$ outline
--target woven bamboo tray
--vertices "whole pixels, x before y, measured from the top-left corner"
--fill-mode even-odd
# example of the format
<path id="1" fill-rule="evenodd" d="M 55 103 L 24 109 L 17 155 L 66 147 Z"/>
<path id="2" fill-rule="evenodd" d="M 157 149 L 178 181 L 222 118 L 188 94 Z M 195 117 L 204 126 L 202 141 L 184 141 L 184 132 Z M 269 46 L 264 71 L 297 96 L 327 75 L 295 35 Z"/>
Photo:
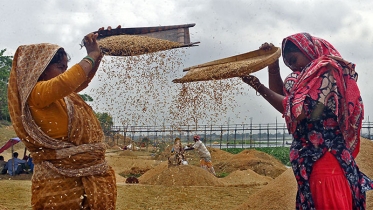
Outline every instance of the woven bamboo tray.
<path id="1" fill-rule="evenodd" d="M 189 28 L 195 26 L 194 22 L 193 24 L 174 25 L 164 26 L 145 27 L 127 28 L 114 28 L 110 30 L 103 30 L 92 32 L 94 33 L 98 33 L 98 42 L 101 49 L 105 55 L 118 56 L 129 56 L 145 54 L 153 52 L 161 51 L 176 48 L 198 46 L 199 42 L 191 42 L 190 37 Z M 84 46 L 84 39 L 81 45 Z"/>
<path id="2" fill-rule="evenodd" d="M 277 47 L 272 47 L 272 49 L 268 51 L 262 50 L 257 50 L 242 54 L 213 61 L 198 65 L 187 68 L 183 70 L 188 72 L 181 78 L 172 80 L 175 83 L 183 83 L 199 81 L 218 80 L 244 76 L 260 70 L 264 68 L 277 60 L 281 55 L 281 49 Z"/>

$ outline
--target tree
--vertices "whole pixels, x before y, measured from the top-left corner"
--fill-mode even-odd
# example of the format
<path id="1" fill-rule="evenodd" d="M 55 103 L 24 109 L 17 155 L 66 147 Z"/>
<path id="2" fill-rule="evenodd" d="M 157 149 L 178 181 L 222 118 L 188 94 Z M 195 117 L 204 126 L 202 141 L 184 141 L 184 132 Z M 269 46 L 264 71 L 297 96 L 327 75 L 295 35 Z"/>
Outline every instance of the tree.
<path id="1" fill-rule="evenodd" d="M 9 79 L 10 71 L 12 66 L 12 62 L 13 56 L 4 56 L 6 49 L 4 49 L 0 51 L 0 120 L 3 120 L 10 121 L 9 111 L 8 108 L 7 87 Z"/>
<path id="2" fill-rule="evenodd" d="M 103 113 L 97 112 L 95 113 L 100 123 L 102 128 L 105 135 L 109 135 L 111 132 L 111 128 L 113 125 L 113 120 L 111 115 L 107 113 Z"/>
<path id="3" fill-rule="evenodd" d="M 82 98 L 84 101 L 93 101 L 93 98 L 87 94 L 79 94 Z"/>
<path id="4" fill-rule="evenodd" d="M 101 126 L 105 135 L 110 135 L 111 133 L 111 128 L 113 125 L 113 120 L 111 115 L 107 113 L 105 113 L 95 112 L 95 114 L 100 123 Z M 86 101 L 93 101 L 93 98 L 87 94 L 79 94 L 85 102 Z"/>

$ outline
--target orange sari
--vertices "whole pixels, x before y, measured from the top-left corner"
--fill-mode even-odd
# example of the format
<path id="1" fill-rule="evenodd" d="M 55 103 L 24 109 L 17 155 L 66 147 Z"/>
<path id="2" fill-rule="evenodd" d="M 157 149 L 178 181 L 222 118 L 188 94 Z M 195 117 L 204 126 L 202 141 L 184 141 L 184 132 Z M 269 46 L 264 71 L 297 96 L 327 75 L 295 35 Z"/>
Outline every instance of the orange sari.
<path id="1" fill-rule="evenodd" d="M 93 77 L 99 65 L 99 60 L 89 75 L 86 77 L 81 67 L 77 64 L 59 76 L 45 82 L 38 82 L 38 79 L 60 47 L 52 44 L 21 45 L 15 53 L 8 88 L 8 104 L 13 126 L 18 136 L 30 152 L 35 165 L 32 180 L 32 196 L 31 201 L 33 209 L 115 209 L 117 191 L 114 171 L 107 163 L 105 159 L 105 151 L 104 136 L 99 122 L 90 106 L 84 102 L 77 92 L 85 88 Z M 34 105 L 40 98 L 34 97 L 40 93 L 32 91 L 43 91 L 50 92 L 50 97 L 57 97 L 50 105 L 43 107 L 35 107 Z M 40 118 L 54 116 L 57 121 L 46 124 Z M 55 134 L 47 133 L 51 128 L 62 129 Z M 61 107 L 60 111 L 51 112 L 53 107 Z M 55 85 L 51 86 L 45 85 L 52 80 Z M 69 85 L 64 89 L 63 85 Z"/>

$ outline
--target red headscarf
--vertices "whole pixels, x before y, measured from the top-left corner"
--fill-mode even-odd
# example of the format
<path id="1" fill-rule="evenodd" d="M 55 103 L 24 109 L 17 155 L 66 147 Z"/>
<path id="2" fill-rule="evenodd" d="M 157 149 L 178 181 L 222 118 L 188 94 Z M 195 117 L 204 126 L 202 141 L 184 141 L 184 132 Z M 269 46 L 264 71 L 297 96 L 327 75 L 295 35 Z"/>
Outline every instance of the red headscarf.
<path id="1" fill-rule="evenodd" d="M 332 107 L 333 112 L 337 117 L 338 123 L 345 139 L 347 147 L 353 151 L 356 149 L 360 138 L 360 132 L 363 116 L 363 106 L 359 89 L 357 85 L 357 74 L 355 71 L 355 65 L 344 61 L 338 51 L 327 41 L 313 36 L 307 33 L 298 33 L 285 38 L 282 43 L 282 49 L 284 50 L 286 43 L 289 41 L 293 42 L 311 61 L 299 74 L 294 84 L 287 94 L 283 102 L 284 108 L 284 116 L 290 133 L 294 132 L 298 123 L 296 119 L 302 112 L 305 98 L 309 97 L 324 104 L 326 106 Z M 328 72 L 335 78 L 335 84 L 331 83 L 335 89 L 325 87 L 325 82 L 321 76 Z M 285 64 L 290 67 L 286 60 L 284 59 Z M 330 102 L 335 103 L 330 106 Z M 329 71 L 335 69 L 338 71 Z"/>

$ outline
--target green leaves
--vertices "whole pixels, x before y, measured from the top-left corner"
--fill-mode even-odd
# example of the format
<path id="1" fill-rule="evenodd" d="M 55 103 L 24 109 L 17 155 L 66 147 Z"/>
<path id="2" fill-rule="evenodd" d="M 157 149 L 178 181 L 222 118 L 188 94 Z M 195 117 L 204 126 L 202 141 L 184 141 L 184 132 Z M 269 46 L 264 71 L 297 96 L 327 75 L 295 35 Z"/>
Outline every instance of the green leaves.
<path id="1" fill-rule="evenodd" d="M 113 120 L 111 115 L 107 113 L 103 113 L 97 112 L 95 114 L 98 119 L 100 123 L 102 128 L 105 135 L 110 135 L 111 133 L 111 128 L 113 124 Z"/>
<path id="2" fill-rule="evenodd" d="M 79 94 L 82 98 L 84 101 L 93 101 L 93 98 L 87 94 Z"/>
<path id="3" fill-rule="evenodd" d="M 12 61 L 13 57 L 11 56 L 4 56 L 6 49 L 2 49 L 4 50 L 0 50 L 0 120 L 3 120 L 10 121 L 9 111 L 8 108 L 7 87 L 9 79 L 10 72 L 12 65 Z"/>

